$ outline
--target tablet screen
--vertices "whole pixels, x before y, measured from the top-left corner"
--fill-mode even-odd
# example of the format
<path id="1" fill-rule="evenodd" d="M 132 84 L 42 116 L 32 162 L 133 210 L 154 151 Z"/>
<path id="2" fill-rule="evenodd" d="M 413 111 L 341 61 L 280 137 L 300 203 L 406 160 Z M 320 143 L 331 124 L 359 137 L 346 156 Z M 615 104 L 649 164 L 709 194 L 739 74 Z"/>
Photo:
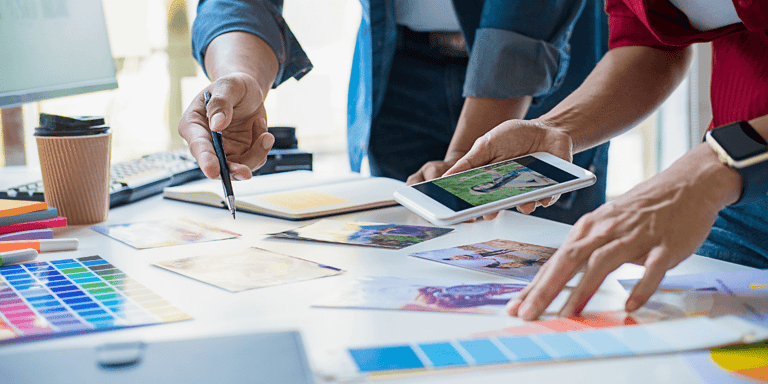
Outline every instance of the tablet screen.
<path id="1" fill-rule="evenodd" d="M 457 212 L 466 209 L 493 202 L 564 182 L 577 179 L 577 176 L 568 173 L 532 156 L 526 156 L 521 158 L 505 161 L 416 185 L 413 187 L 449 208 Z"/>

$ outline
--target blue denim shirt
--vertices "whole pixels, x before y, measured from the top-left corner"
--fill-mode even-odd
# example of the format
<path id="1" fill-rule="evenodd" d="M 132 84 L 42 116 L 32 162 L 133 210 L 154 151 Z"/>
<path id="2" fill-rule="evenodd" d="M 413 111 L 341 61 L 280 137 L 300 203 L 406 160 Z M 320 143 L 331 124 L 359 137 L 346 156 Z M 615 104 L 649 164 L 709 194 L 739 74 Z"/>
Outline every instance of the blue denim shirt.
<path id="1" fill-rule="evenodd" d="M 463 95 L 467 97 L 483 97 L 497 99 L 511 99 L 528 95 L 533 96 L 535 105 L 557 90 L 565 76 L 569 61 L 569 41 L 573 27 L 587 0 L 452 0 L 470 53 Z M 372 119 L 381 106 L 396 45 L 397 32 L 393 1 L 381 0 L 360 0 L 362 7 L 362 19 L 355 48 L 348 97 L 348 147 L 351 169 L 359 171 L 362 159 L 366 153 Z M 263 39 L 276 53 L 280 66 L 274 87 L 292 77 L 300 80 L 313 66 L 282 17 L 282 0 L 200 0 L 192 32 L 193 54 L 201 64 L 208 45 L 216 36 L 227 32 L 240 31 L 252 33 Z"/>

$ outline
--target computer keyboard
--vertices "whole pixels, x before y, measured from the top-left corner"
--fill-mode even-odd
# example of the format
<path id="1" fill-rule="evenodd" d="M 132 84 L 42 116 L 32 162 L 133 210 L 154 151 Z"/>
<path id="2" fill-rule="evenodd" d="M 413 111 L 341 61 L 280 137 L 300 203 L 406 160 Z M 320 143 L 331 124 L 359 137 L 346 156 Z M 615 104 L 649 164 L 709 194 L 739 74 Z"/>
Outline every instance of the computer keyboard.
<path id="1" fill-rule="evenodd" d="M 205 177 L 196 162 L 185 148 L 180 150 L 156 153 L 112 165 L 110 177 L 110 207 L 126 204 L 146 197 L 161 193 L 165 187 L 177 185 Z M 0 198 L 25 200 L 44 201 L 44 192 L 42 180 L 0 191 Z"/>

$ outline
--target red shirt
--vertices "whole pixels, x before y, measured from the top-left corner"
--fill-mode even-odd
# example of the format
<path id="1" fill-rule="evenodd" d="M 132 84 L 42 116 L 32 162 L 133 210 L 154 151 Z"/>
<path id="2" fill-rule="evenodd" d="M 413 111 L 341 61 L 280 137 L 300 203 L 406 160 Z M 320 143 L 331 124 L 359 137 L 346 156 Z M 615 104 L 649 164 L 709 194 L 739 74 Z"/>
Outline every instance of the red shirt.
<path id="1" fill-rule="evenodd" d="M 704 32 L 699 31 L 692 27 L 683 13 L 666 0 L 606 0 L 606 9 L 609 15 L 610 30 L 609 49 L 626 46 L 647 46 L 668 51 L 677 50 L 693 43 L 711 41 L 713 50 L 711 96 L 713 119 L 711 126 L 718 126 L 740 120 L 748 120 L 768 114 L 768 0 L 732 0 L 738 15 L 743 22 Z"/>

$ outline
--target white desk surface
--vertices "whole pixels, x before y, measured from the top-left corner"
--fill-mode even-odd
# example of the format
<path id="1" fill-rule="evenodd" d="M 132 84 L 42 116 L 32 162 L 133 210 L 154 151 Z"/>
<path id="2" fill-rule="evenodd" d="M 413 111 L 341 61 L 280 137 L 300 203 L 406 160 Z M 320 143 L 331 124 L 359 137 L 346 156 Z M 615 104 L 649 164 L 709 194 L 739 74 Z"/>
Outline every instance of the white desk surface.
<path id="1" fill-rule="evenodd" d="M 1 346 L 0 356 L 55 347 L 94 346 L 109 342 L 162 340 L 196 336 L 293 329 L 300 331 L 311 362 L 319 360 L 314 357 L 329 350 L 431 340 L 436 341 L 518 325 L 523 322 L 512 317 L 377 310 L 312 308 L 312 302 L 341 290 L 351 278 L 369 276 L 388 276 L 430 278 L 453 278 L 459 283 L 494 280 L 501 282 L 510 280 L 500 277 L 407 256 L 413 252 L 450 247 L 501 238 L 553 247 L 558 247 L 565 238 L 570 226 L 508 211 L 502 212 L 496 220 L 458 224 L 448 235 L 399 250 L 392 250 L 265 238 L 265 234 L 289 229 L 311 221 L 294 222 L 239 212 L 234 222 L 227 210 L 169 200 L 155 196 L 144 200 L 110 210 L 108 224 L 127 223 L 178 217 L 190 218 L 242 234 L 236 239 L 142 250 L 138 250 L 96 232 L 88 226 L 70 226 L 56 231 L 56 237 L 77 237 L 82 243 L 77 251 L 40 254 L 39 261 L 99 255 L 191 316 L 194 320 Z M 227 247 L 255 246 L 347 270 L 343 275 L 234 293 L 152 266 L 152 262 L 194 255 L 214 254 Z M 620 358 L 392 380 L 397 383 L 509 383 L 516 382 L 629 383 L 667 382 L 682 383 L 697 382 L 697 378 L 678 355 L 664 355 L 633 358 Z M 621 310 L 627 295 L 615 278 L 639 278 L 643 267 L 626 264 L 610 276 L 584 311 Z M 401 206 L 334 217 L 341 219 L 387 223 L 430 225 L 425 221 Z M 697 256 L 693 256 L 668 273 L 674 274 L 749 269 L 741 266 Z M 14 167 L 0 168 L 0 189 L 33 180 L 35 176 Z M 549 309 L 553 315 L 564 301 L 562 294 Z"/>

